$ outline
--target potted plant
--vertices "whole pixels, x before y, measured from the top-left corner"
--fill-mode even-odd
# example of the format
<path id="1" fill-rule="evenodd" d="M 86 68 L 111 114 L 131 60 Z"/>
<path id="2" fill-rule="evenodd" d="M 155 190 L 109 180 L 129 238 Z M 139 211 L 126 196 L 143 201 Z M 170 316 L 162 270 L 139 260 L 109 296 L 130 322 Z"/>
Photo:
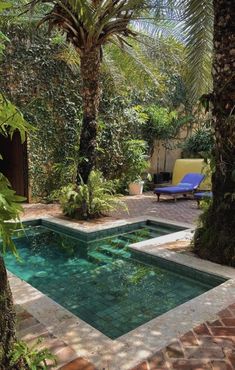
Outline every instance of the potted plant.
<path id="1" fill-rule="evenodd" d="M 126 148 L 125 152 L 126 156 L 125 161 L 126 159 L 126 168 L 125 175 L 126 179 L 125 179 L 128 186 L 130 196 L 131 195 L 141 195 L 143 191 L 144 179 L 146 176 L 149 165 L 146 154 L 146 142 L 142 140 L 128 140 L 126 143 Z"/>

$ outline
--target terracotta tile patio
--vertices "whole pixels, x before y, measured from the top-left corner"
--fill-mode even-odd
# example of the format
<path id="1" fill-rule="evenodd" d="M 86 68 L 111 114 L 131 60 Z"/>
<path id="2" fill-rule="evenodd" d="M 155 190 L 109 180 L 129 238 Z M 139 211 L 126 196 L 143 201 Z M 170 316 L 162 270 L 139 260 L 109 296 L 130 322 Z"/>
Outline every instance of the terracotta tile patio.
<path id="1" fill-rule="evenodd" d="M 155 353 L 151 358 L 147 359 L 131 370 L 172 370 L 176 369 L 183 370 L 230 370 L 235 369 L 235 303 L 217 314 L 217 318 L 211 322 L 203 323 L 179 338 L 172 338 L 172 342 L 165 348 Z M 97 222 L 104 222 L 113 218 L 126 218 L 147 215 L 158 217 L 181 222 L 193 223 L 197 218 L 200 213 L 194 200 L 178 200 L 175 204 L 172 200 L 168 200 L 157 203 L 155 196 L 151 193 L 147 193 L 143 196 L 127 197 L 123 198 L 129 207 L 129 212 L 128 216 L 124 211 L 114 213 L 109 217 L 100 220 Z M 77 356 L 75 352 L 66 344 L 51 334 L 34 318 L 28 313 L 18 307 L 18 335 L 32 345 L 38 337 L 43 337 L 44 341 L 39 345 L 49 348 L 51 352 L 57 356 L 57 369 L 64 370 L 95 370 L 95 364 L 92 364 L 85 359 Z M 54 204 L 50 205 L 39 204 L 35 205 L 25 205 L 24 218 L 51 215 L 59 217 L 63 217 L 58 206 Z M 100 368 L 96 370 L 109 370 L 108 368 Z"/>
<path id="2" fill-rule="evenodd" d="M 225 310 L 218 313 L 218 319 L 211 322 L 204 323 L 191 330 L 181 337 L 172 341 L 167 347 L 158 352 L 152 357 L 138 365 L 133 370 L 172 370 L 176 369 L 183 370 L 231 370 L 235 369 L 235 302 Z"/>
<path id="3" fill-rule="evenodd" d="M 111 217 L 120 219 L 123 218 L 128 218 L 146 215 L 168 219 L 174 221 L 192 223 L 196 220 L 201 212 L 197 207 L 197 202 L 189 198 L 185 200 L 185 198 L 180 198 L 175 202 L 170 198 L 166 198 L 162 197 L 160 202 L 157 202 L 157 197 L 151 192 L 147 192 L 140 196 L 127 196 L 123 197 L 123 202 L 124 200 L 128 207 L 128 214 L 124 209 L 112 213 L 109 218 L 107 217 L 94 222 L 103 222 Z M 24 207 L 25 212 L 23 217 L 39 217 L 42 215 L 50 215 L 62 217 L 59 205 L 55 204 L 26 204 Z"/>

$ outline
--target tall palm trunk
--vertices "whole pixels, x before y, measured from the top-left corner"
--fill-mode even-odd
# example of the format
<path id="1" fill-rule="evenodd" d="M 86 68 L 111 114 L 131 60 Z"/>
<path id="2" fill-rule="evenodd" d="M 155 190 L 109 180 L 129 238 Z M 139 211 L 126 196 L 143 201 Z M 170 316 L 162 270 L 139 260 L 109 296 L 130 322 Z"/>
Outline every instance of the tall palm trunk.
<path id="1" fill-rule="evenodd" d="M 212 96 L 213 110 L 213 125 L 215 132 L 215 145 L 213 154 L 215 166 L 215 171 L 212 178 L 213 202 L 209 209 L 202 217 L 202 227 L 196 231 L 194 240 L 195 250 L 201 257 L 222 263 L 235 266 L 235 0 L 214 0 L 214 50 L 213 73 L 213 92 Z"/>
<path id="2" fill-rule="evenodd" d="M 13 304 L 12 296 L 7 278 L 7 275 L 5 266 L 4 261 L 2 257 L 0 257 L 0 369 L 9 369 L 8 365 L 7 356 L 15 339 L 15 314 Z"/>
<path id="3" fill-rule="evenodd" d="M 83 110 L 83 117 L 80 141 L 79 155 L 78 176 L 78 184 L 80 181 L 80 176 L 86 184 L 90 173 L 94 166 L 96 158 L 97 121 L 101 93 L 100 82 L 100 74 L 101 54 L 100 47 L 93 50 L 88 52 L 81 56 L 81 68 L 82 88 Z"/>

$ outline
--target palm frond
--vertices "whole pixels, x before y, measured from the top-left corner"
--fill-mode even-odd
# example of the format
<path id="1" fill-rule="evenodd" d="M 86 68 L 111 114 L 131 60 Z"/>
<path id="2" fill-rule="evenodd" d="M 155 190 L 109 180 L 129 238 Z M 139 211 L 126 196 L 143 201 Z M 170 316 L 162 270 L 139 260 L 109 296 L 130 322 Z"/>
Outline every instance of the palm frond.
<path id="1" fill-rule="evenodd" d="M 148 19 L 147 17 L 145 18 L 135 20 L 132 22 L 134 29 L 136 29 L 138 33 L 142 33 L 149 36 L 154 39 L 161 37 L 167 37 L 174 36 L 177 40 L 182 40 L 182 27 L 179 27 L 179 25 L 178 21 L 172 20 L 158 19 L 152 18 Z"/>
<path id="2" fill-rule="evenodd" d="M 209 92 L 212 86 L 212 79 L 211 75 L 212 63 L 213 41 L 213 0 L 183 0 L 185 7 L 185 22 L 184 26 L 186 50 L 187 71 L 186 78 L 186 83 L 188 88 L 188 92 L 192 103 L 195 103 L 201 95 Z"/>
<path id="3" fill-rule="evenodd" d="M 56 53 L 55 59 L 61 60 L 67 64 L 70 68 L 74 74 L 78 74 L 80 69 L 80 59 L 78 54 L 73 45 L 68 43 L 64 43 L 61 47 L 58 53 Z"/>

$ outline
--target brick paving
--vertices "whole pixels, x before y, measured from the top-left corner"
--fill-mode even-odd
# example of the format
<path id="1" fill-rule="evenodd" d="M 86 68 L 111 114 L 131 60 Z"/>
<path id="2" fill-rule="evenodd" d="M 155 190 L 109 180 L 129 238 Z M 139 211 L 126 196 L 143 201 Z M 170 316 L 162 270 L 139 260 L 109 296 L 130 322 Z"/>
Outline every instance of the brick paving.
<path id="1" fill-rule="evenodd" d="M 157 197 L 151 192 L 147 192 L 140 196 L 126 196 L 122 199 L 126 204 L 128 208 L 128 214 L 124 209 L 120 209 L 110 215 L 113 218 L 128 218 L 146 215 L 163 218 L 174 221 L 192 223 L 196 221 L 201 212 L 197 206 L 197 202 L 189 196 L 187 199 L 183 198 L 179 198 L 176 202 L 170 198 L 161 198 L 160 202 L 157 202 Z M 26 204 L 24 207 L 24 218 L 29 217 L 39 217 L 43 215 L 50 215 L 58 217 L 63 217 L 60 208 L 58 204 Z M 106 217 L 98 221 L 101 222 L 110 219 L 110 217 Z M 94 220 L 89 222 L 91 223 L 98 222 Z"/>
<path id="2" fill-rule="evenodd" d="M 157 352 L 150 358 L 146 360 L 131 370 L 235 370 L 235 303 L 217 314 L 217 319 L 212 322 L 203 323 L 190 331 L 179 338 L 174 338 L 168 346 Z M 158 203 L 155 196 L 149 192 L 142 196 L 126 197 L 123 198 L 129 209 L 129 215 L 122 210 L 111 214 L 110 216 L 100 220 L 99 222 L 103 222 L 108 221 L 112 218 L 126 218 L 144 215 L 149 215 L 163 218 L 175 221 L 191 223 L 195 222 L 201 212 L 197 207 L 197 203 L 193 200 L 180 199 L 175 202 L 170 199 L 164 201 L 164 198 Z M 52 335 L 28 313 L 24 311 L 18 314 L 19 320 L 19 336 L 24 339 L 30 344 L 34 342 L 40 336 L 46 340 L 40 345 L 50 349 L 52 353 L 56 354 L 58 360 L 58 364 L 57 368 L 61 370 L 95 370 L 95 365 L 80 357 L 76 358 L 75 352 L 64 343 Z M 58 217 L 63 217 L 57 204 L 50 205 L 38 204 L 36 205 L 25 205 L 25 210 L 24 217 L 38 217 L 48 215 L 52 215 Z M 109 370 L 108 368 L 104 368 L 96 370 Z"/>
<path id="3" fill-rule="evenodd" d="M 235 369 L 235 302 L 226 309 L 219 312 L 217 316 L 219 317 L 212 322 L 206 322 L 194 328 L 179 338 L 174 340 L 165 348 L 157 352 L 150 358 L 144 361 L 131 370 L 172 370 L 176 369 L 181 370 L 231 370 Z"/>
<path id="4" fill-rule="evenodd" d="M 17 332 L 17 337 L 22 340 L 26 342 L 30 348 L 36 344 L 38 350 L 45 348 L 48 348 L 51 353 L 56 356 L 56 367 L 53 367 L 53 369 L 73 370 L 95 370 L 95 367 L 89 362 L 85 359 L 77 358 L 76 352 L 72 349 L 65 343 L 52 334 L 47 330 L 43 324 L 42 324 L 29 313 L 22 308 L 21 306 L 17 305 L 16 308 L 17 318 L 16 322 Z M 48 370 L 52 366 L 52 362 L 47 360 Z"/>

